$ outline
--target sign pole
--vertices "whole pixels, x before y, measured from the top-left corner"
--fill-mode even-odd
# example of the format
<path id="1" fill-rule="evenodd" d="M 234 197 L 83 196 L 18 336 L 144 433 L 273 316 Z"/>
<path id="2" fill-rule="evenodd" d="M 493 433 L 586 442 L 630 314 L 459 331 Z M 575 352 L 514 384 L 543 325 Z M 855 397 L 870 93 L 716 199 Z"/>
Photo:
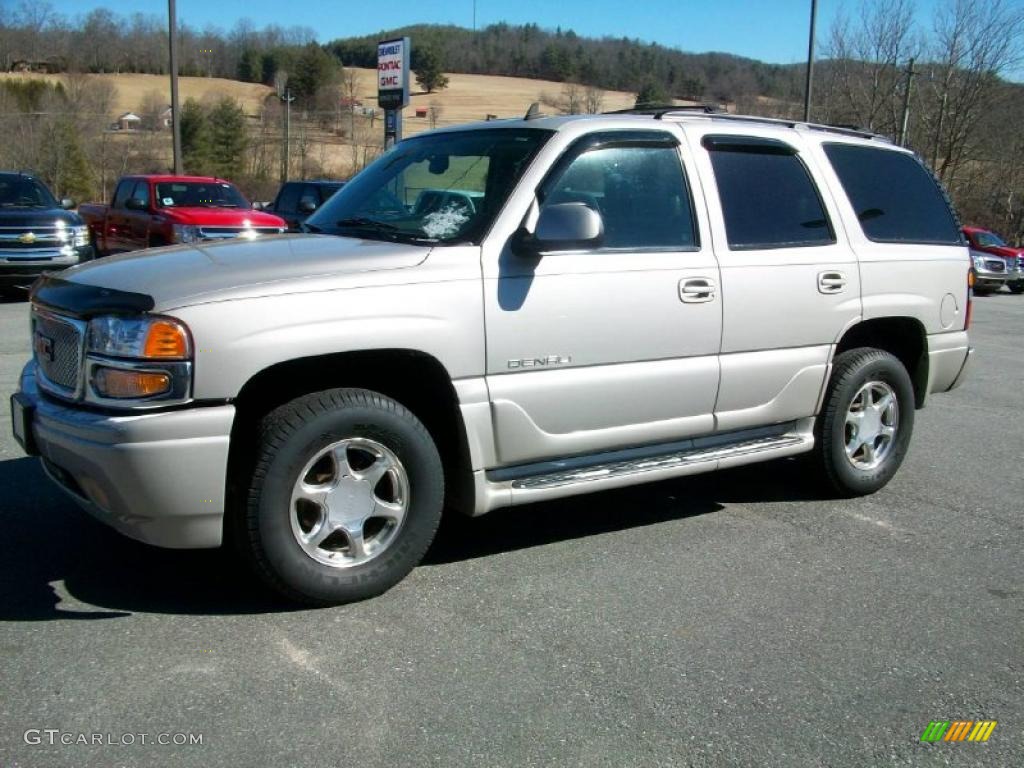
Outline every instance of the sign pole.
<path id="1" fill-rule="evenodd" d="M 385 152 L 402 139 L 402 109 L 409 104 L 409 75 L 411 43 L 408 37 L 378 42 L 378 105 L 385 111 L 384 130 L 384 144 Z"/>

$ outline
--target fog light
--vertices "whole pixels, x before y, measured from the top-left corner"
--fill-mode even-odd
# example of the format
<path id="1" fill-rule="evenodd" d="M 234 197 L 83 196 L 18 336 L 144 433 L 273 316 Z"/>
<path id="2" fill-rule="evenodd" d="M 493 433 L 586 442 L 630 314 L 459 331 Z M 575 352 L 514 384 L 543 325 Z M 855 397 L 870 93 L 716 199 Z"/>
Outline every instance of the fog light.
<path id="1" fill-rule="evenodd" d="M 93 371 L 93 387 L 98 395 L 105 398 L 126 399 L 134 399 L 150 397 L 168 392 L 170 388 L 171 380 L 169 375 L 165 373 L 134 371 L 97 366 Z"/>

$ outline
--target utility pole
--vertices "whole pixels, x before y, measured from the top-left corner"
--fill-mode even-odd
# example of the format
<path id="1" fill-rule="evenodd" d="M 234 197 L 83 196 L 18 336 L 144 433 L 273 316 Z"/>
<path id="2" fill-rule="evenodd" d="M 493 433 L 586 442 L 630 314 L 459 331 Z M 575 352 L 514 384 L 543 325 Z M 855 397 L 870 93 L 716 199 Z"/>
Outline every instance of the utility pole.
<path id="1" fill-rule="evenodd" d="M 906 77 L 901 122 L 898 140 L 899 146 L 905 147 L 907 142 L 907 137 L 909 122 L 910 104 L 912 88 L 913 78 L 917 73 L 914 69 L 915 60 L 912 56 L 909 60 L 906 72 Z"/>
<path id="2" fill-rule="evenodd" d="M 285 105 L 285 117 L 284 138 L 282 150 L 282 162 L 281 181 L 286 183 L 289 179 L 290 171 L 290 114 L 291 104 L 295 99 L 290 92 L 290 88 L 286 88 L 283 94 L 279 94 L 279 97 Z"/>
<path id="3" fill-rule="evenodd" d="M 809 122 L 811 113 L 812 86 L 815 42 L 817 0 L 811 0 L 810 28 L 809 32 L 808 51 L 808 55 L 806 75 L 803 122 Z"/>
<path id="4" fill-rule="evenodd" d="M 182 175 L 183 171 L 178 83 L 178 55 L 176 9 L 176 0 L 168 0 L 169 32 L 169 55 L 172 133 L 173 151 L 173 163 L 175 175 Z"/>

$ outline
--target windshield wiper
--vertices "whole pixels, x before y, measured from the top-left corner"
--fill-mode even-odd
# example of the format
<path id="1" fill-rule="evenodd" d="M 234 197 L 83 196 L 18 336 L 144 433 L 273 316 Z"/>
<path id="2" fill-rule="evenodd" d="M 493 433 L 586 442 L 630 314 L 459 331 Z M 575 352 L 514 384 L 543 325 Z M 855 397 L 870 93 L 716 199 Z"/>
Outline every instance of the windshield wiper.
<path id="1" fill-rule="evenodd" d="M 397 232 L 402 231 L 397 226 L 384 222 L 366 217 L 353 217 L 340 220 L 336 222 L 336 226 L 343 227 L 362 227 L 376 229 L 382 231 Z"/>

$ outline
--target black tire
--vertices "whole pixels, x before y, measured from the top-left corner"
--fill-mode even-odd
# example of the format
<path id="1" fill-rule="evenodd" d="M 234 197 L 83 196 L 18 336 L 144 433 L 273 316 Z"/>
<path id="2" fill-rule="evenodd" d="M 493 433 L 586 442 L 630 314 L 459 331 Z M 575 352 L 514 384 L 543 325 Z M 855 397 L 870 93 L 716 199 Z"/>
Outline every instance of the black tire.
<path id="1" fill-rule="evenodd" d="M 871 494 L 881 489 L 892 479 L 906 456 L 913 430 L 915 400 L 912 382 L 906 369 L 898 359 L 889 353 L 875 348 L 856 348 L 836 356 L 823 407 L 815 428 L 816 443 L 814 456 L 825 480 L 840 496 L 851 497 Z M 854 465 L 846 452 L 847 426 L 847 413 L 859 391 L 868 383 L 873 381 L 882 382 L 890 387 L 895 394 L 898 408 L 898 423 L 891 447 L 878 466 L 871 469 L 862 469 Z"/>
<path id="2" fill-rule="evenodd" d="M 1017 295 L 1024 293 L 1024 283 L 1016 283 L 1008 286 L 1011 293 Z"/>
<path id="3" fill-rule="evenodd" d="M 327 605 L 351 602 L 379 595 L 405 577 L 422 559 L 434 537 L 440 521 L 444 498 L 443 468 L 437 448 L 423 424 L 401 404 L 381 394 L 363 389 L 333 389 L 300 397 L 269 413 L 259 424 L 255 463 L 244 514 L 243 552 L 267 584 L 290 600 L 313 605 Z M 375 558 L 340 569 L 317 561 L 301 547 L 292 529 L 291 493 L 295 483 L 308 462 L 328 445 L 352 438 L 371 440 L 389 449 L 400 462 L 408 478 L 408 509 L 390 544 Z"/>

